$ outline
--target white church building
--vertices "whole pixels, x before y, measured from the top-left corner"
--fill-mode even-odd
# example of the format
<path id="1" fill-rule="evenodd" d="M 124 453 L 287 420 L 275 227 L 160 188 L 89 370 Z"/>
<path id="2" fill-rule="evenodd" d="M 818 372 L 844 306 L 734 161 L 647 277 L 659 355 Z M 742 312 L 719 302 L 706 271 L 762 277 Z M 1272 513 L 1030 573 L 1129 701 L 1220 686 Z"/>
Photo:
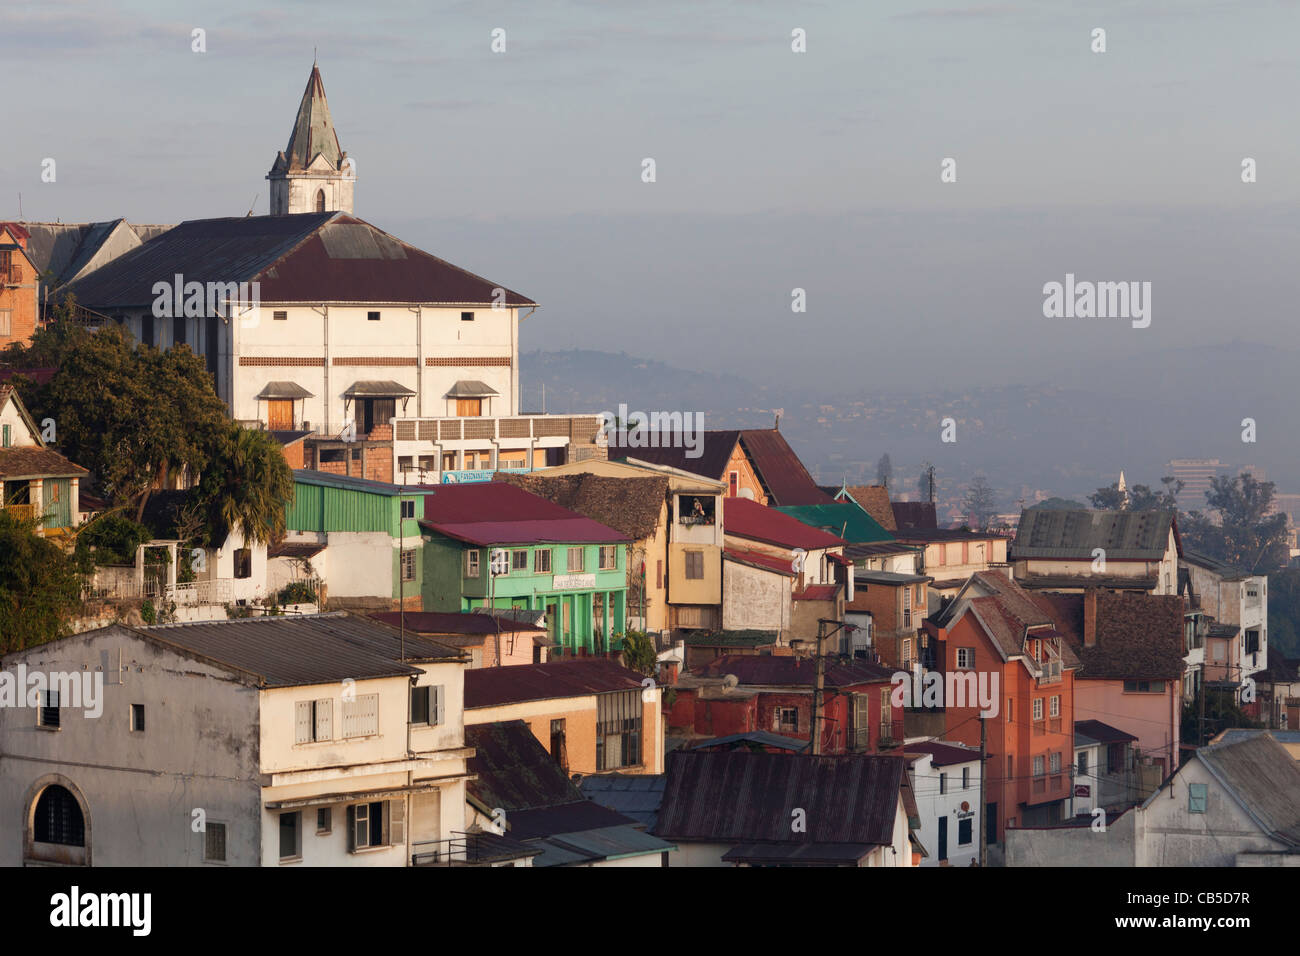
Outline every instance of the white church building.
<path id="1" fill-rule="evenodd" d="M 65 286 L 92 318 L 122 322 L 142 344 L 163 348 L 186 344 L 202 357 L 234 420 L 271 431 L 302 450 L 299 466 L 391 482 L 481 481 L 499 468 L 522 470 L 597 455 L 597 417 L 520 415 L 518 325 L 539 306 L 530 298 L 416 248 L 353 215 L 355 167 L 339 146 L 318 67 L 313 66 L 286 148 L 277 154 L 269 174 L 271 215 L 184 221 Z"/>

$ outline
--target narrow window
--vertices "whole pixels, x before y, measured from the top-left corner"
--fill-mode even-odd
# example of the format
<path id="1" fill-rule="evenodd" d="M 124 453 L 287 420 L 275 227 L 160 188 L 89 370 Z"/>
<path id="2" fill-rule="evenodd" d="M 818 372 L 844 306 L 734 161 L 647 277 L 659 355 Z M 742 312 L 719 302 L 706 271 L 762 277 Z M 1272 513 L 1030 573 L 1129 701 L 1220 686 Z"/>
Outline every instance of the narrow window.
<path id="1" fill-rule="evenodd" d="M 132 704 L 130 711 L 130 729 L 134 732 L 143 732 L 145 728 L 145 709 L 143 704 Z"/>
<path id="2" fill-rule="evenodd" d="M 401 552 L 401 582 L 410 582 L 416 580 L 416 551 L 413 549 L 408 549 Z"/>
<path id="3" fill-rule="evenodd" d="M 40 726 L 55 728 L 60 727 L 60 704 L 58 691 L 43 691 L 43 704 L 39 712 L 39 720 Z"/>
<path id="4" fill-rule="evenodd" d="M 317 827 L 316 831 L 318 835 L 329 834 L 332 830 L 332 808 L 328 807 L 322 807 L 317 809 Z"/>
<path id="5" fill-rule="evenodd" d="M 226 862 L 226 824 L 209 822 L 204 824 L 204 862 Z"/>
<path id="6" fill-rule="evenodd" d="M 300 830 L 301 822 L 301 812 L 295 811 L 280 814 L 279 823 L 279 854 L 281 862 L 299 858 L 301 854 Z"/>
<path id="7" fill-rule="evenodd" d="M 323 189 L 319 189 L 316 196 L 315 205 L 315 211 L 318 213 L 322 213 L 326 211 L 325 206 L 326 201 Z"/>
<path id="8" fill-rule="evenodd" d="M 548 549 L 539 549 L 534 552 L 534 572 L 540 574 L 547 574 L 551 573 L 551 551 Z"/>

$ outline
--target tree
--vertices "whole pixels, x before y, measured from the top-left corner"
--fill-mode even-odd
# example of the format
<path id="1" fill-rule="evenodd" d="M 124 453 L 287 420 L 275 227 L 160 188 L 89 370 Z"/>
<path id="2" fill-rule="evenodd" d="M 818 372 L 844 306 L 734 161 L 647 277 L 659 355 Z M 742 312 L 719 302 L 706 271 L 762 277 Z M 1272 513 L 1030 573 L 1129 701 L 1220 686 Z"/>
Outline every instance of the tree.
<path id="1" fill-rule="evenodd" d="M 1211 488 L 1205 494 L 1210 515 L 1194 510 L 1182 523 L 1182 535 L 1193 548 L 1234 567 L 1252 574 L 1267 574 L 1285 567 L 1289 557 L 1286 532 L 1287 518 L 1284 513 L 1271 514 L 1275 489 L 1274 482 L 1260 482 L 1248 473 L 1234 477 L 1220 476 L 1211 478 Z"/>
<path id="2" fill-rule="evenodd" d="M 932 497 L 932 491 L 931 484 L 933 477 L 934 467 L 931 462 L 927 461 L 922 463 L 921 470 L 918 480 L 919 501 L 929 501 Z"/>
<path id="3" fill-rule="evenodd" d="M 1108 487 L 1099 488 L 1089 498 L 1095 508 L 1102 510 L 1120 510 L 1135 511 L 1158 510 L 1178 511 L 1177 496 L 1185 483 L 1171 476 L 1161 478 L 1164 490 L 1156 490 L 1144 484 L 1135 485 L 1125 493 L 1120 491 L 1117 481 Z"/>
<path id="4" fill-rule="evenodd" d="M 877 484 L 887 486 L 892 478 L 893 470 L 890 458 L 887 452 L 878 460 L 877 467 Z"/>
<path id="5" fill-rule="evenodd" d="M 77 559 L 46 538 L 36 534 L 37 519 L 18 518 L 12 509 L 0 510 L 0 653 L 7 653 L 47 642 L 70 633 L 70 622 L 81 605 L 82 576 Z"/>
<path id="6" fill-rule="evenodd" d="M 964 512 L 969 516 L 970 524 L 977 530 L 986 530 L 991 520 L 997 514 L 997 500 L 995 492 L 983 474 L 977 474 L 973 480 L 963 501 Z"/>
<path id="7" fill-rule="evenodd" d="M 1086 506 L 1076 501 L 1054 496 L 1035 504 L 1031 508 L 1026 510 L 1036 509 L 1047 510 L 1073 510 L 1086 508 Z"/>
<path id="8" fill-rule="evenodd" d="M 55 420 L 58 445 L 65 456 L 94 472 L 105 495 L 130 506 L 139 522 L 152 489 L 180 469 L 202 472 L 229 421 L 202 362 L 184 345 L 161 352 L 149 346 L 136 347 L 123 328 L 112 324 L 91 333 L 66 321 L 36 332 L 27 353 L 30 360 L 56 362 L 57 370 L 47 387 L 33 391 L 30 407 L 38 421 L 47 416 Z"/>
<path id="9" fill-rule="evenodd" d="M 241 528 L 246 541 L 271 544 L 285 533 L 286 507 L 294 498 L 293 475 L 277 442 L 266 432 L 248 429 L 228 422 L 193 495 L 200 513 L 207 519 L 207 544 L 219 547 L 233 529 Z"/>

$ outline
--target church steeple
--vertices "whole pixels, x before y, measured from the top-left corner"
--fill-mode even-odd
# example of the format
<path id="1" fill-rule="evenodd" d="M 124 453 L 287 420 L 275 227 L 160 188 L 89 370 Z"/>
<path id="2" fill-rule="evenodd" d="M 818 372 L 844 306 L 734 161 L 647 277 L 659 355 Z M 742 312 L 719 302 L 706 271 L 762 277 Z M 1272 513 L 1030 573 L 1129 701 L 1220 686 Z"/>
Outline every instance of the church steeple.
<path id="1" fill-rule="evenodd" d="M 353 211 L 354 166 L 340 147 L 331 118 L 319 69 L 314 63 L 306 88 L 302 96 L 286 150 L 279 152 L 267 178 L 270 182 L 270 212 L 274 215 L 317 212 Z"/>

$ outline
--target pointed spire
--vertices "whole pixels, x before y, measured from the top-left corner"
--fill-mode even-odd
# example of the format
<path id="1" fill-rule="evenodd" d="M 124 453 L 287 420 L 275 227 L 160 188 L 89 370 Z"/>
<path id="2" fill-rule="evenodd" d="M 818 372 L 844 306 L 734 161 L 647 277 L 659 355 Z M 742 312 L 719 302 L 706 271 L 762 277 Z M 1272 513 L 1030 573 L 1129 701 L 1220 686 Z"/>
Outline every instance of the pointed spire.
<path id="1" fill-rule="evenodd" d="M 319 69 L 314 61 L 308 82 L 299 106 L 293 129 L 285 153 L 288 170 L 299 170 L 308 168 L 318 155 L 323 156 L 333 170 L 341 168 L 342 154 L 331 119 Z"/>

